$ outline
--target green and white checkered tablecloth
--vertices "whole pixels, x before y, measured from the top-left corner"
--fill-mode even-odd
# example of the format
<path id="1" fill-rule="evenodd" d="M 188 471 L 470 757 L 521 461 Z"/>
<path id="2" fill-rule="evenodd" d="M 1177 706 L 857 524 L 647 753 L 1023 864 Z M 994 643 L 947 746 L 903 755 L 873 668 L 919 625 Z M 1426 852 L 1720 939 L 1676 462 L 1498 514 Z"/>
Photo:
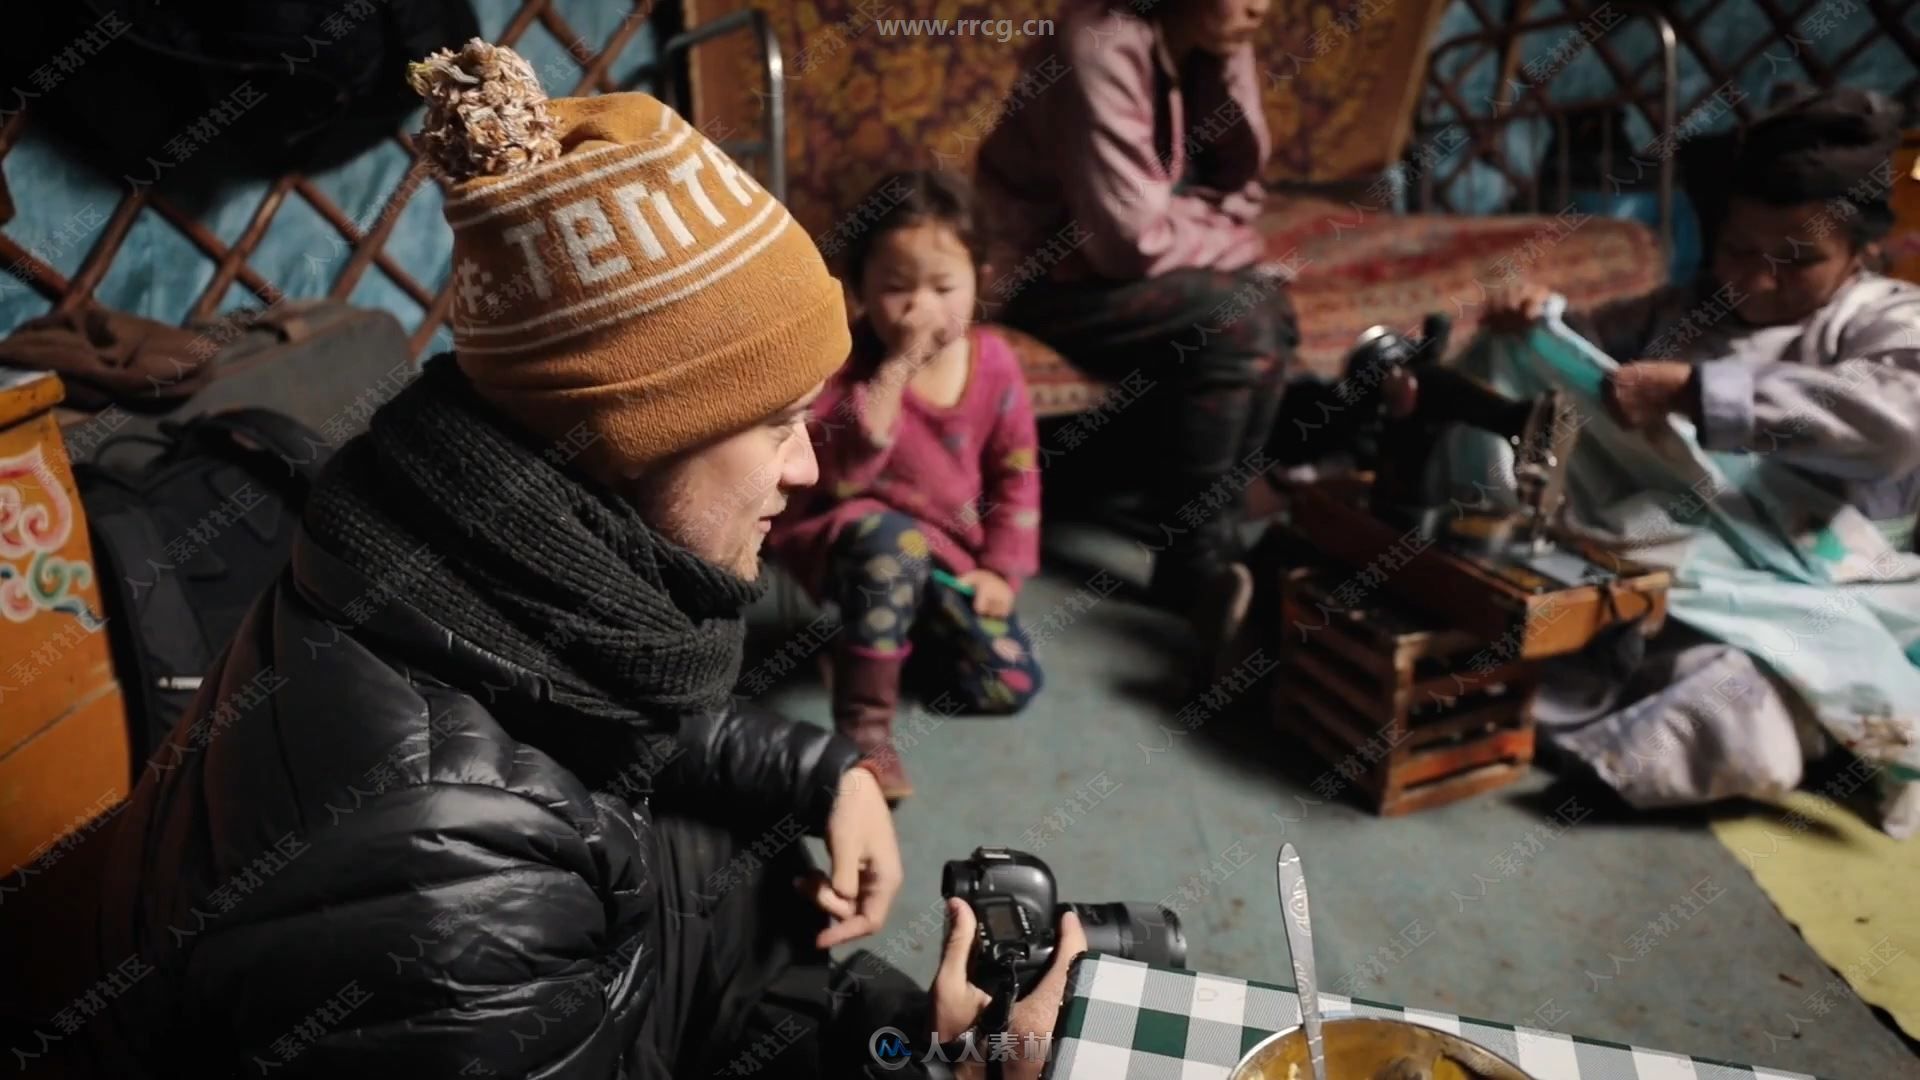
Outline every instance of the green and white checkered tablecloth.
<path id="1" fill-rule="evenodd" d="M 1107 955 L 1087 954 L 1076 963 L 1055 1035 L 1054 1056 L 1046 1080 L 1225 1080 L 1244 1052 L 1269 1035 L 1299 1024 L 1298 997 L 1291 988 L 1196 972 L 1165 969 Z M 1514 1063 L 1539 1080 L 1813 1080 L 1803 1074 L 1753 1068 L 1454 1016 L 1321 994 L 1322 1014 L 1402 1018 L 1463 1036 Z"/>

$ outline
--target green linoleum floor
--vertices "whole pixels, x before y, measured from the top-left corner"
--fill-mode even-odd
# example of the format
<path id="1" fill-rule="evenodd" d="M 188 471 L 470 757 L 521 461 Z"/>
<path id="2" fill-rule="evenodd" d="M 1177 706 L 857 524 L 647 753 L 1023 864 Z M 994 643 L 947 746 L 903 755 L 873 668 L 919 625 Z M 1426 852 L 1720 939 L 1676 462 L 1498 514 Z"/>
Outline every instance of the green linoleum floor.
<path id="1" fill-rule="evenodd" d="M 919 793 L 896 813 L 908 875 L 905 891 L 878 947 L 919 979 L 930 978 L 941 941 L 934 922 L 942 865 L 987 842 L 1027 848 L 1051 863 L 1067 901 L 1159 901 L 1177 909 L 1185 926 L 1193 969 L 1290 983 L 1272 863 L 1283 839 L 1300 847 L 1312 890 L 1320 979 L 1330 991 L 1841 1080 L 1920 1075 L 1920 1063 L 1899 1036 L 1849 993 L 1816 1019 L 1803 1002 L 1834 977 L 1697 816 L 1625 817 L 1596 795 L 1538 770 L 1523 784 L 1446 808 L 1388 821 L 1315 793 L 1320 766 L 1273 735 L 1264 715 L 1213 718 L 1191 733 L 1168 731 L 1180 704 L 1171 652 L 1179 626 L 1116 594 L 1077 616 L 1041 650 L 1048 687 L 1028 710 L 1015 718 L 923 717 L 906 757 Z M 827 701 L 807 663 L 767 699 L 791 715 L 826 723 Z M 1054 570 L 1028 586 L 1020 610 L 1032 622 L 1062 603 L 1086 573 Z M 1126 570 L 1131 553 L 1106 550 L 1101 560 Z"/>

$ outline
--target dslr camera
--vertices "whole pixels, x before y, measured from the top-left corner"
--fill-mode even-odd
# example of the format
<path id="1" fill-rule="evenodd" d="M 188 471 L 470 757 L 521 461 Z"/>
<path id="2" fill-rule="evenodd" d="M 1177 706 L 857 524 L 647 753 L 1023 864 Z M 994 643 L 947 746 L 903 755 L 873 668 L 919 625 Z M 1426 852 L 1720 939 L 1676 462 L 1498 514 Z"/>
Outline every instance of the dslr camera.
<path id="1" fill-rule="evenodd" d="M 947 861 L 942 876 L 942 896 L 967 901 L 977 919 L 977 932 L 968 967 L 970 981 L 1001 1001 L 1011 989 L 1023 998 L 1051 964 L 1057 943 L 1057 918 L 1068 909 L 1078 914 L 1090 950 L 1165 966 L 1185 967 L 1187 945 L 1176 913 L 1156 904 L 1127 902 L 1064 904 L 1058 902 L 1055 878 L 1046 863 L 1031 854 L 1001 847 L 980 847 L 967 860 Z"/>

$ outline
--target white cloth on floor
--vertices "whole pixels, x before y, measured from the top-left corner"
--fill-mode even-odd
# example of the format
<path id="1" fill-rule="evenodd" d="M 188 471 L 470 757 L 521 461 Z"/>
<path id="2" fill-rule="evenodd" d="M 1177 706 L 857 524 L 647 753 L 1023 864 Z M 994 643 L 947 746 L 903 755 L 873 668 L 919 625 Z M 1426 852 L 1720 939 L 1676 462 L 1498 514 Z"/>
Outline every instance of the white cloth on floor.
<path id="1" fill-rule="evenodd" d="M 1806 754 L 1789 692 L 1776 685 L 1748 654 L 1733 646 L 1688 636 L 1684 642 L 1666 643 L 1662 637 L 1627 681 L 1585 655 L 1548 663 L 1535 702 L 1535 720 L 1543 737 L 1586 763 L 1633 807 L 1650 809 L 1740 797 L 1764 798 L 1782 795 L 1800 784 Z"/>

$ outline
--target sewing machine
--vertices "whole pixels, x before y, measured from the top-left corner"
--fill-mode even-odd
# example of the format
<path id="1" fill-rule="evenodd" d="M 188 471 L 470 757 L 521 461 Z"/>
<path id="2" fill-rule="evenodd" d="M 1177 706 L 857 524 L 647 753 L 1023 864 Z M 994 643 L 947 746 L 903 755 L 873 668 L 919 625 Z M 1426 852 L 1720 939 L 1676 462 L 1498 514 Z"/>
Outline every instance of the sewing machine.
<path id="1" fill-rule="evenodd" d="M 1556 392 L 1530 400 L 1514 399 L 1441 363 L 1450 330 L 1449 319 L 1431 315 L 1417 341 L 1378 326 L 1362 335 L 1348 359 L 1346 378 L 1359 388 L 1355 446 L 1362 460 L 1361 471 L 1297 486 L 1290 491 L 1291 529 L 1327 557 L 1378 577 L 1379 564 L 1398 563 L 1379 586 L 1419 608 L 1491 637 L 1520 634 L 1523 656 L 1534 658 L 1575 651 L 1610 626 L 1639 619 L 1649 634 L 1663 622 L 1668 576 L 1569 537 L 1558 527 L 1567 496 L 1567 470 L 1581 427 L 1572 403 Z M 1461 424 L 1504 438 L 1514 453 L 1511 498 L 1503 482 L 1458 489 L 1439 467 L 1437 451 L 1447 433 Z M 1411 410 L 1397 414 L 1387 406 L 1395 370 L 1412 377 L 1417 393 Z"/>
<path id="2" fill-rule="evenodd" d="M 1362 336 L 1348 362 L 1351 443 L 1364 468 L 1288 488 L 1288 522 L 1270 535 L 1255 571 L 1271 598 L 1261 633 L 1282 658 L 1272 704 L 1279 729 L 1306 742 L 1384 816 L 1435 807 L 1514 782 L 1530 768 L 1534 744 L 1531 704 L 1545 658 L 1577 652 L 1608 632 L 1653 634 L 1665 620 L 1668 573 L 1635 564 L 1573 538 L 1557 528 L 1567 495 L 1567 467 L 1580 427 L 1568 401 L 1551 392 L 1534 400 L 1515 400 L 1442 364 L 1449 323 L 1436 315 L 1416 342 L 1379 327 Z M 1513 482 L 1456 491 L 1435 458 L 1445 436 L 1461 424 L 1504 438 L 1513 451 Z M 1408 401 L 1395 371 L 1411 376 L 1416 393 Z"/>
<path id="3" fill-rule="evenodd" d="M 1434 316 L 1421 343 L 1404 343 L 1385 328 L 1375 327 L 1363 340 L 1359 362 L 1364 366 L 1387 362 L 1416 380 L 1417 397 L 1412 411 L 1401 417 L 1374 410 L 1379 428 L 1371 509 L 1377 516 L 1406 525 L 1428 538 L 1438 538 L 1458 513 L 1464 493 L 1453 489 L 1434 464 L 1435 451 L 1450 428 L 1465 425 L 1498 435 L 1513 446 L 1520 529 L 1532 546 L 1539 547 L 1564 498 L 1565 468 L 1578 429 L 1577 418 L 1557 394 L 1550 393 L 1532 401 L 1509 399 L 1484 384 L 1438 363 L 1433 357 L 1444 349 L 1447 332 L 1444 318 Z M 1471 502 L 1483 501 L 1476 491 Z"/>

